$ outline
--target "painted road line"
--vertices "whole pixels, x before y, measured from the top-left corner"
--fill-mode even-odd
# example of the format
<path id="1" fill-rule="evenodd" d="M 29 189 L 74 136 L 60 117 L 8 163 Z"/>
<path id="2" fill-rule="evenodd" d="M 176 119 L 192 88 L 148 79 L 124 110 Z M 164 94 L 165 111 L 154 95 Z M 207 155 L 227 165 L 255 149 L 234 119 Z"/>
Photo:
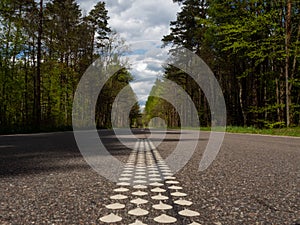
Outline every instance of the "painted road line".
<path id="1" fill-rule="evenodd" d="M 187 194 L 183 192 L 183 188 L 173 175 L 170 169 L 155 147 L 152 142 L 146 139 L 139 139 L 136 143 L 134 148 L 130 154 L 117 184 L 117 187 L 113 190 L 116 194 L 109 197 L 114 201 L 105 206 L 111 213 L 100 218 L 100 221 L 107 223 L 117 223 L 124 224 L 123 219 L 119 214 L 126 215 L 131 221 L 129 224 L 137 225 L 142 224 L 167 224 L 182 223 L 179 221 L 185 221 L 185 224 L 197 225 L 196 219 L 200 216 L 199 212 L 194 211 L 186 208 L 191 206 L 193 202 L 183 199 Z M 151 218 L 148 216 L 151 212 Z"/>

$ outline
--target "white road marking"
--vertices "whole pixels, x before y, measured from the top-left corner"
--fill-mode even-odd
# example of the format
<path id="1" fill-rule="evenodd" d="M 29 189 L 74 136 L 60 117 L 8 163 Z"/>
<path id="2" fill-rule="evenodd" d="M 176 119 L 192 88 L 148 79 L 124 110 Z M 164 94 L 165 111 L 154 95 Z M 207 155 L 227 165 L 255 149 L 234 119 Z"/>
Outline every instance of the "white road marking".
<path id="1" fill-rule="evenodd" d="M 182 199 L 188 194 L 178 191 L 183 189 L 172 173 L 168 166 L 151 141 L 143 139 L 138 141 L 131 153 L 117 184 L 119 187 L 114 189 L 113 191 L 121 194 L 110 196 L 110 199 L 117 201 L 123 200 L 122 203 L 115 202 L 105 206 L 110 210 L 122 210 L 123 213 L 127 209 L 132 208 L 127 213 L 129 215 L 140 218 L 129 223 L 132 225 L 145 225 L 145 221 L 149 222 L 147 216 L 150 212 L 147 210 L 140 207 L 149 204 L 153 204 L 151 208 L 155 210 L 152 213 L 157 215 L 153 220 L 160 224 L 171 224 L 177 222 L 178 218 L 184 219 L 186 221 L 190 221 L 190 225 L 195 225 L 200 224 L 190 219 L 200 215 L 199 213 L 185 208 L 191 206 L 193 202 Z M 121 221 L 124 219 L 117 214 L 112 213 L 99 219 L 105 223 L 116 223 Z M 148 201 L 148 197 L 159 202 L 155 203 L 152 203 Z M 134 204 L 136 208 L 129 207 L 130 204 Z M 172 214 L 167 213 L 171 210 L 173 210 Z M 174 218 L 174 213 L 178 215 Z M 126 199 L 130 199 L 125 202 L 123 201 Z M 122 193 L 126 193 L 126 195 L 122 195 Z"/>
<path id="2" fill-rule="evenodd" d="M 121 209 L 125 208 L 125 205 L 123 204 L 118 203 L 114 203 L 114 204 L 107 205 L 106 208 L 114 210 Z"/>
<path id="3" fill-rule="evenodd" d="M 159 223 L 173 223 L 177 221 L 177 219 L 173 217 L 169 216 L 165 214 L 163 214 L 159 216 L 155 218 L 154 217 L 154 221 L 158 222 Z"/>
<path id="4" fill-rule="evenodd" d="M 122 218 L 112 213 L 108 215 L 101 218 L 99 219 L 103 222 L 108 223 L 113 223 L 122 221 Z"/>
<path id="5" fill-rule="evenodd" d="M 134 209 L 129 211 L 128 214 L 136 216 L 144 216 L 149 214 L 149 211 L 141 209 L 141 208 L 138 207 Z"/>

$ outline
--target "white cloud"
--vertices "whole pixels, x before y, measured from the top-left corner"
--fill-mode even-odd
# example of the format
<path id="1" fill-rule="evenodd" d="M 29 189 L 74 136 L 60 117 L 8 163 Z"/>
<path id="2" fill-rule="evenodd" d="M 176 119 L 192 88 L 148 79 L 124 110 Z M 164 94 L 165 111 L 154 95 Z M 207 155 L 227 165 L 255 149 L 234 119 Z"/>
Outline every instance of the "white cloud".
<path id="1" fill-rule="evenodd" d="M 139 40 L 146 40 L 153 39 L 160 40 L 164 35 L 168 34 L 170 21 L 175 20 L 176 18 L 176 12 L 178 12 L 179 8 L 178 4 L 174 4 L 172 0 L 105 0 L 106 4 L 106 8 L 108 9 L 108 14 L 110 18 L 109 25 L 118 32 L 129 42 Z M 83 10 L 87 12 L 91 10 L 98 1 L 96 0 L 77 0 Z"/>
<path id="2" fill-rule="evenodd" d="M 153 81 L 149 81 L 141 80 L 143 81 L 139 81 L 132 83 L 131 84 L 132 89 L 136 91 L 135 92 L 137 96 L 139 103 L 143 109 L 146 102 L 152 87 L 154 83 Z M 139 90 L 138 92 L 135 90 Z"/>
<path id="3" fill-rule="evenodd" d="M 146 100 L 156 79 L 162 72 L 162 68 L 161 66 L 167 57 L 167 50 L 160 48 L 162 44 L 161 39 L 170 32 L 169 22 L 176 19 L 176 14 L 179 10 L 179 6 L 171 0 L 104 0 L 110 18 L 109 25 L 112 29 L 117 31 L 121 37 L 125 38 L 126 42 L 130 43 L 133 54 L 129 56 L 132 67 L 132 73 L 136 79 L 131 85 L 137 96 L 145 99 L 140 101 L 142 107 Z M 83 9 L 88 13 L 99 0 L 77 0 L 81 7 Z"/>

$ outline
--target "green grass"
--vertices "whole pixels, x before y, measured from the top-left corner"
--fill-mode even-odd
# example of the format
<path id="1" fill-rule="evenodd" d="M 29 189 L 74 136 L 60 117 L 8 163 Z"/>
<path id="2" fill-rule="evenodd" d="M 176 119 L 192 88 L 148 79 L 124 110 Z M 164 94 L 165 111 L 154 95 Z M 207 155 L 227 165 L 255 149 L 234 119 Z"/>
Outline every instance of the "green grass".
<path id="1" fill-rule="evenodd" d="M 227 126 L 226 128 L 226 132 L 233 133 L 257 134 L 273 135 L 286 136 L 291 136 L 300 137 L 300 127 L 282 128 L 268 128 L 260 129 L 253 127 L 243 127 L 231 126 Z M 29 129 L 29 130 L 24 129 L 18 130 L 19 129 L 13 130 L 1 130 L 0 128 L 0 135 L 5 134 L 25 133 L 46 132 L 65 131 L 69 131 L 73 129 L 70 127 L 61 127 L 59 128 L 47 128 L 41 129 L 37 131 Z M 211 131 L 211 127 L 201 127 L 200 130 L 203 131 Z M 181 128 L 183 129 L 194 130 L 198 128 L 185 127 L 187 128 Z M 217 127 L 214 131 L 221 131 L 223 130 Z M 182 129 L 180 128 L 170 128 L 173 129 Z"/>
<path id="2" fill-rule="evenodd" d="M 226 132 L 233 133 L 237 133 L 256 134 L 274 135 L 287 136 L 293 136 L 300 137 L 300 127 L 284 128 L 260 129 L 252 127 L 241 127 L 229 126 L 226 128 Z M 201 130 L 205 131 L 209 131 L 212 130 L 208 127 L 201 127 Z"/>

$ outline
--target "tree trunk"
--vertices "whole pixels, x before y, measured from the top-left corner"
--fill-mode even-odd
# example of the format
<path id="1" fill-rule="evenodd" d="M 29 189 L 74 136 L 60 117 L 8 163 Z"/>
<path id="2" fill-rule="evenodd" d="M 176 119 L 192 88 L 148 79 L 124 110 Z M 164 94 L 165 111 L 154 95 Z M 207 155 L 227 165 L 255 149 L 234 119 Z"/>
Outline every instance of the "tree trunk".
<path id="1" fill-rule="evenodd" d="M 291 78 L 293 79 L 296 73 L 297 65 L 297 59 L 299 56 L 299 48 L 298 48 L 300 40 L 300 23 L 298 26 L 297 36 L 296 43 L 296 47 L 294 55 L 293 65 L 292 69 Z M 289 90 L 291 94 L 292 85 L 290 85 Z"/>
<path id="2" fill-rule="evenodd" d="M 239 101 L 242 113 L 243 119 L 243 126 L 246 126 L 247 124 L 247 117 L 246 113 L 244 109 L 243 98 L 243 86 L 240 78 L 238 82 L 239 86 Z"/>
<path id="3" fill-rule="evenodd" d="M 37 65 L 36 78 L 35 97 L 35 126 L 38 130 L 40 128 L 41 118 L 41 68 L 42 48 L 42 44 L 43 24 L 43 0 L 40 0 L 39 20 L 38 32 L 37 49 Z"/>
<path id="4" fill-rule="evenodd" d="M 290 50 L 291 30 L 291 12 L 292 2 L 293 1 L 289 0 L 287 2 L 287 11 L 285 28 L 286 28 L 285 48 L 286 55 L 285 62 L 285 82 L 286 102 L 286 126 L 289 127 L 290 125 L 290 97 L 289 78 L 289 72 L 290 54 Z"/>
<path id="5" fill-rule="evenodd" d="M 277 77 L 275 81 L 276 83 L 276 95 L 277 111 L 277 118 L 278 122 L 281 122 L 280 107 L 281 109 L 280 104 L 280 91 L 279 80 Z"/>

